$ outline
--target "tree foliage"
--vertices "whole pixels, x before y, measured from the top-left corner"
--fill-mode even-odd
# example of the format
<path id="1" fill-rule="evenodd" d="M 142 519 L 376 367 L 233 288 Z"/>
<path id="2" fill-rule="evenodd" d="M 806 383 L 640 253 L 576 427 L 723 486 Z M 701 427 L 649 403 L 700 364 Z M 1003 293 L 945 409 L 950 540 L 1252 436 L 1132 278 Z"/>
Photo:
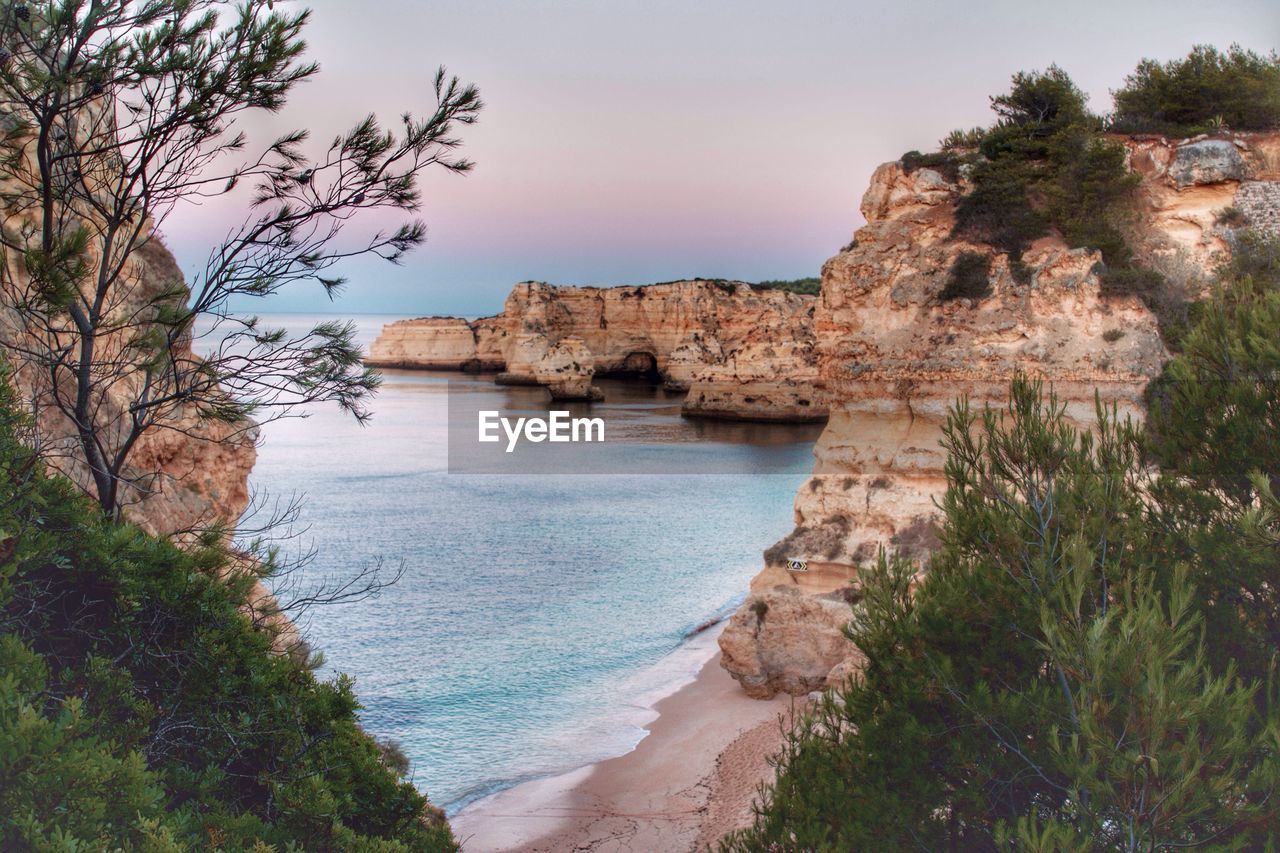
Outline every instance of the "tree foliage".
<path id="1" fill-rule="evenodd" d="M 1150 850 L 1202 846 L 1218 849 L 1268 849 L 1280 840 L 1280 707 L 1275 688 L 1280 602 L 1275 591 L 1280 574 L 1279 423 L 1280 280 L 1244 272 L 1274 269 L 1269 241 L 1258 240 L 1224 269 L 1221 290 L 1199 312 L 1182 350 L 1153 390 L 1148 423 L 1141 430 L 1100 406 L 1095 429 L 1074 426 L 1053 394 L 1024 379 L 1014 380 L 1007 409 L 974 413 L 963 400 L 954 408 L 945 430 L 947 490 L 942 501 L 941 545 L 922 579 L 911 561 L 885 554 L 863 570 L 863 596 L 855 607 L 848 635 L 868 659 L 863 675 L 823 700 L 788 740 L 775 784 L 764 793 L 753 829 L 727 839 L 725 849 L 1073 849 Z"/>
<path id="2" fill-rule="evenodd" d="M 1225 129 L 1262 131 L 1280 128 L 1280 56 L 1273 52 L 1265 56 L 1233 44 L 1225 53 L 1209 45 L 1198 45 L 1185 57 L 1165 63 L 1145 58 L 1113 94 L 1115 105 L 1113 126 L 1117 131 L 1136 133 L 1157 133 L 1184 136 Z"/>
<path id="3" fill-rule="evenodd" d="M 1245 235 L 1228 267 L 1226 280 L 1213 299 L 1198 308 L 1196 324 L 1182 341 L 1182 350 L 1148 391 L 1148 458 L 1164 472 L 1155 488 L 1155 516 L 1165 534 L 1163 549 L 1187 562 L 1200 593 L 1211 654 L 1220 666 L 1233 662 L 1246 672 L 1261 678 L 1270 672 L 1280 640 L 1280 549 L 1267 514 L 1259 515 L 1280 479 L 1280 262 L 1280 239 Z"/>
<path id="4" fill-rule="evenodd" d="M 290 282 L 310 282 L 330 297 L 345 283 L 333 268 L 348 257 L 373 254 L 395 263 L 424 239 L 418 176 L 429 167 L 464 173 L 472 164 L 458 155 L 457 127 L 474 122 L 481 106 L 477 91 L 438 71 L 430 88 L 435 102 L 423 118 L 408 113 L 390 130 L 369 115 L 338 136 L 315 158 L 306 130 L 292 131 L 258 150 L 238 125 L 253 114 L 281 110 L 295 86 L 315 76 L 318 66 L 305 60 L 304 30 L 311 13 L 277 11 L 272 0 L 98 0 L 40 3 L 0 2 L 0 103 L 6 116 L 0 158 L 8 223 L 0 237 L 7 259 L 2 290 L 21 327 L 7 341 L 21 370 L 39 380 L 35 407 L 59 413 L 75 441 L 59 451 L 90 472 L 97 498 L 108 514 L 161 486 L 157 472 L 132 468 L 129 460 L 141 437 L 151 429 L 188 430 L 209 419 L 246 426 L 245 416 L 268 420 L 307 402 L 334 401 L 362 420 L 377 377 L 362 367 L 351 326 L 327 321 L 296 338 L 231 310 L 237 297 L 271 295 Z M 177 271 L 153 262 L 155 232 L 178 205 L 225 196 L 247 205 L 248 213 L 211 252 L 188 289 Z M 214 353 L 201 360 L 188 347 L 200 316 L 213 326 Z M 360 231 L 352 226 L 372 218 L 401 221 L 383 230 Z"/>
<path id="5" fill-rule="evenodd" d="M 791 280 L 769 280 L 761 281 L 752 285 L 753 288 L 761 290 L 780 290 L 807 295 L 817 295 L 821 289 L 821 279 L 817 277 L 807 277 Z"/>
<path id="6" fill-rule="evenodd" d="M 1088 112 L 1086 97 L 1063 70 L 1053 65 L 1044 72 L 1020 72 L 1013 77 L 1010 91 L 990 99 L 999 122 L 982 133 L 970 132 L 953 141 L 956 146 L 969 137 L 978 143 L 977 154 L 970 154 L 972 189 L 957 206 L 955 233 L 962 238 L 989 244 L 1008 254 L 1013 275 L 1024 281 L 1028 272 L 1020 257 L 1031 242 L 1056 230 L 1070 246 L 1100 250 L 1106 263 L 1122 271 L 1132 266 L 1132 256 L 1118 225 L 1123 202 L 1138 181 L 1126 170 L 1124 147 L 1102 135 L 1100 119 Z"/>
<path id="7" fill-rule="evenodd" d="M 214 538 L 187 550 L 105 517 L 64 479 L 46 475 L 42 464 L 20 440 L 31 438 L 6 382 L 0 386 L 0 849 L 220 849 L 447 850 L 456 847 L 442 818 L 403 776 L 405 765 L 360 729 L 350 681 L 323 682 L 291 656 L 272 653 L 272 632 L 256 629 L 242 609 L 249 587 L 263 575 L 238 563 Z"/>

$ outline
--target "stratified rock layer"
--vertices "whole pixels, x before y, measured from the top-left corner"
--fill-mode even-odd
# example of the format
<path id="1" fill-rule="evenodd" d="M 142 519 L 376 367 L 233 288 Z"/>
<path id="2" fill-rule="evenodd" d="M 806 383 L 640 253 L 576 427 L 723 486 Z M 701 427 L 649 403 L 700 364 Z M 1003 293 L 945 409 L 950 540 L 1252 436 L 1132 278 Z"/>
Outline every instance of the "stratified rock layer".
<path id="1" fill-rule="evenodd" d="M 804 692 L 845 679 L 860 668 L 856 648 L 832 632 L 850 618 L 841 590 L 857 584 L 858 569 L 883 546 L 904 552 L 924 566 L 936 541 L 936 500 L 945 489 L 941 428 L 952 401 L 967 395 L 974 406 L 1005 404 L 1009 381 L 1017 371 L 1048 381 L 1067 405 L 1070 418 L 1083 425 L 1094 423 L 1094 392 L 1125 414 L 1141 416 L 1141 393 L 1168 357 L 1152 311 L 1135 297 L 1102 294 L 1099 254 L 1047 238 L 1032 245 L 1021 260 L 1032 272 L 1026 284 L 1013 278 L 1008 257 L 952 237 L 956 202 L 968 188 L 928 168 L 909 172 L 898 161 L 877 168 L 861 204 L 866 223 L 848 247 L 825 264 L 815 322 L 820 377 L 831 415 L 815 449 L 816 469 L 795 497 L 795 531 L 766 552 L 766 566 L 751 584 L 751 595 L 721 636 L 722 663 L 752 696 Z M 1265 205 L 1280 167 L 1280 136 L 1244 135 L 1175 144 L 1161 138 L 1125 139 L 1131 168 L 1141 176 L 1134 237 L 1143 257 L 1191 295 L 1204 286 L 1230 241 L 1222 211 L 1242 201 L 1247 219 L 1270 223 Z M 991 255 L 990 296 L 943 301 L 939 296 L 961 252 Z M 789 558 L 806 561 L 806 572 L 786 567 Z"/>
<path id="2" fill-rule="evenodd" d="M 740 282 L 693 280 L 634 287 L 558 287 L 536 282 L 518 283 L 507 298 L 502 314 L 469 322 L 458 318 L 425 318 L 388 324 L 371 347 L 365 363 L 378 367 L 501 371 L 499 382 L 546 385 L 556 393 L 586 400 L 584 389 L 566 386 L 565 366 L 577 362 L 577 384 L 593 376 L 646 375 L 662 381 L 670 390 L 689 390 L 683 409 L 687 415 L 759 420 L 808 421 L 825 419 L 826 410 L 815 386 L 818 362 L 812 325 L 815 298 L 777 290 L 759 290 Z M 570 361 L 556 348 L 569 338 L 574 341 Z"/>

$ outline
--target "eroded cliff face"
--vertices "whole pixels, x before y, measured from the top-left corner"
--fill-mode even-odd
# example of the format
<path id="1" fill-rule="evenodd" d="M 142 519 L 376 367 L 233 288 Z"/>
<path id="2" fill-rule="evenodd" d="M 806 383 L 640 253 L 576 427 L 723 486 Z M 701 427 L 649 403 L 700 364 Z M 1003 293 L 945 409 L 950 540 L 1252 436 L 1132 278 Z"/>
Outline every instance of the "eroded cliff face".
<path id="1" fill-rule="evenodd" d="M 1103 294 L 1100 256 L 1049 237 L 1036 243 L 1022 257 L 1032 274 L 1026 285 L 1013 278 L 1007 257 L 951 237 L 957 200 L 967 189 L 931 169 L 907 170 L 897 161 L 877 168 L 861 206 L 867 222 L 850 245 L 825 264 L 815 321 L 820 379 L 831 414 L 815 449 L 815 472 L 795 497 L 795 531 L 766 552 L 766 565 L 751 584 L 751 594 L 721 635 L 722 663 L 750 694 L 764 698 L 780 691 L 802 693 L 834 684 L 859 668 L 857 652 L 847 640 L 833 638 L 849 617 L 847 594 L 857 583 L 858 565 L 874 558 L 880 546 L 905 552 L 924 566 L 936 542 L 934 501 L 945 491 L 941 430 L 950 404 L 965 395 L 975 407 L 1004 404 L 1010 378 L 1018 371 L 1050 382 L 1080 425 L 1094 422 L 1094 392 L 1125 414 L 1141 417 L 1141 393 L 1168 357 L 1153 311 L 1135 297 Z M 1131 168 L 1142 176 L 1131 238 L 1145 258 L 1188 295 L 1198 295 L 1229 243 L 1222 211 L 1235 206 L 1256 226 L 1275 228 L 1280 172 L 1280 136 L 1245 135 L 1175 144 L 1163 139 L 1125 139 Z M 940 299 L 955 259 L 966 250 L 992 256 L 990 296 L 980 299 Z M 787 558 L 807 560 L 805 573 L 787 569 Z"/>
<path id="2" fill-rule="evenodd" d="M 796 421 L 823 420 L 827 412 L 815 387 L 819 364 L 813 327 L 815 298 L 776 290 L 756 290 L 745 283 L 692 280 L 636 287 L 557 287 L 532 281 L 516 285 L 498 316 L 468 322 L 458 318 L 425 318 L 388 324 L 371 347 L 366 363 L 380 367 L 501 371 L 499 382 L 546 385 L 559 395 L 582 399 L 593 376 L 650 374 L 674 390 L 689 390 L 683 409 L 689 415 L 743 419 Z"/>
<path id="3" fill-rule="evenodd" d="M 168 535 L 221 522 L 233 526 L 249 502 L 248 478 L 256 457 L 257 428 L 251 423 L 231 424 L 200 419 L 190 409 L 180 409 L 173 417 L 142 434 L 130 456 L 130 473 L 141 477 L 138 487 L 125 490 L 126 517 L 153 534 Z M 17 353 L 25 347 L 27 333 L 8 299 L 0 301 L 0 341 L 10 353 L 14 384 L 21 400 L 35 410 L 42 453 L 50 465 L 92 495 L 92 481 L 72 421 L 48 402 L 47 377 L 26 364 Z M 116 310 L 145 316 L 145 307 L 160 294 L 182 285 L 182 274 L 174 258 L 158 239 L 153 237 L 135 250 L 129 261 L 133 268 L 120 278 L 134 283 L 131 292 L 117 304 Z M 103 404 L 103 422 L 122 417 L 135 389 L 116 386 L 109 390 Z M 107 334 L 97 338 L 98 359 L 130 358 L 115 335 Z M 15 262 L 10 264 L 10 281 L 22 281 L 23 269 Z M 190 355 L 190 342 L 183 343 L 179 357 Z"/>

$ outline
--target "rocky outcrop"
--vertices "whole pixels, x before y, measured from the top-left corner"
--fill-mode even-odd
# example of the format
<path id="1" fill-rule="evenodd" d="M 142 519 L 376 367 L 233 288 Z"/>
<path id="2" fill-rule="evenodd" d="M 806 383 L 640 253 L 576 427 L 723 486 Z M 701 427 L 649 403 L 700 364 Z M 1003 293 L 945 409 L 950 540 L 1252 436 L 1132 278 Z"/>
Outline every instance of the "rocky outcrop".
<path id="1" fill-rule="evenodd" d="M 802 695 L 825 686 L 835 660 L 855 657 L 842 630 L 849 619 L 849 603 L 839 595 L 810 596 L 793 589 L 785 589 L 751 597 L 731 618 L 719 637 L 721 655 L 747 694 L 756 698 L 768 698 L 780 692 Z"/>
<path id="2" fill-rule="evenodd" d="M 811 327 L 806 327 L 799 337 L 786 337 L 776 340 L 747 341 L 724 357 L 694 371 L 682 410 L 686 415 L 714 418 L 794 422 L 820 422 L 827 418 L 827 410 L 818 387 L 817 353 Z"/>
<path id="3" fill-rule="evenodd" d="M 1212 269 L 1216 257 L 1226 250 L 1232 224 L 1223 218 L 1232 207 L 1243 213 L 1247 222 L 1264 228 L 1280 226 L 1272 205 L 1270 185 L 1280 179 L 1280 136 L 1273 134 L 1238 134 L 1228 139 L 1184 141 L 1176 144 L 1158 136 L 1124 140 L 1129 152 L 1129 167 L 1144 178 L 1139 188 L 1140 202 L 1136 237 L 1148 262 L 1170 278 L 1194 291 L 1205 286 L 1204 272 Z"/>
<path id="4" fill-rule="evenodd" d="M 476 336 L 468 320 L 454 317 L 432 317 L 410 320 L 402 320 L 387 324 L 371 346 L 367 362 L 388 368 L 403 367 L 426 369 L 459 370 L 482 369 L 477 354 Z"/>
<path id="5" fill-rule="evenodd" d="M 693 280 L 633 287 L 558 287 L 531 281 L 515 285 L 499 315 L 470 322 L 456 318 L 426 318 L 389 323 L 371 347 L 365 363 L 377 367 L 500 371 L 498 382 L 545 385 L 564 394 L 566 365 L 578 363 L 574 397 L 584 399 L 583 376 L 643 375 L 662 381 L 670 390 L 688 390 L 684 410 L 687 415 L 741 419 L 804 421 L 825 419 L 825 409 L 815 386 L 818 362 L 812 323 L 815 298 L 777 290 L 760 290 L 741 282 Z M 573 339 L 571 360 L 556 347 L 567 339 Z"/>
<path id="6" fill-rule="evenodd" d="M 228 423 L 202 418 L 190 407 L 177 409 L 165 422 L 143 433 L 130 454 L 130 475 L 138 478 L 139 487 L 124 496 L 126 517 L 153 533 L 166 535 L 221 523 L 233 525 L 249 503 L 248 478 L 256 457 L 257 428 L 250 422 Z M 35 408 L 42 454 L 50 465 L 88 492 L 92 492 L 90 475 L 71 420 L 47 401 L 46 376 L 15 358 L 13 381 L 20 398 Z M 141 313 L 148 302 L 182 284 L 182 274 L 176 262 L 158 238 L 153 237 L 135 250 L 129 262 L 135 269 L 121 278 L 135 283 L 126 302 L 116 305 L 118 311 L 134 310 Z M 0 339 L 6 348 L 21 351 L 27 330 L 7 299 L 0 302 Z M 112 387 L 101 404 L 104 423 L 114 417 L 124 418 L 128 400 L 123 387 Z M 115 335 L 105 334 L 96 339 L 100 359 L 106 361 L 123 346 Z M 9 281 L 23 281 L 25 274 L 17 263 L 10 264 Z M 191 351 L 189 339 L 179 346 L 176 357 L 189 358 Z"/>
<path id="7" fill-rule="evenodd" d="M 962 177 L 953 183 L 932 168 L 909 171 L 896 161 L 877 168 L 861 207 L 867 223 L 843 251 L 825 263 L 814 323 L 821 383 L 831 415 L 815 448 L 815 471 L 795 497 L 795 531 L 766 552 L 766 566 L 751 584 L 751 595 L 723 633 L 722 664 L 754 697 L 781 691 L 799 693 L 840 681 L 859 669 L 857 651 L 833 631 L 850 617 L 842 598 L 881 546 L 902 551 L 925 567 L 936 539 L 936 500 L 945 488 L 941 431 L 950 403 L 965 394 L 975 406 L 1004 404 L 1010 379 L 1017 371 L 1050 381 L 1076 422 L 1089 425 L 1094 419 L 1094 391 L 1125 414 L 1141 416 L 1141 393 L 1168 357 L 1152 310 L 1135 297 L 1103 294 L 1100 256 L 1049 237 L 1036 243 L 1021 257 L 1031 274 L 1024 284 L 1011 274 L 1008 257 L 952 237 L 956 202 L 967 189 Z M 1144 256 L 1190 292 L 1202 286 L 1230 242 L 1223 211 L 1269 191 L 1246 188 L 1275 179 L 1280 137 L 1252 135 L 1177 144 L 1161 139 L 1126 140 L 1131 168 L 1141 175 L 1133 237 Z M 940 295 L 958 258 L 967 251 L 991 257 L 988 297 L 944 300 Z M 788 569 L 788 559 L 804 560 L 805 572 Z"/>
<path id="8" fill-rule="evenodd" d="M 1176 189 L 1184 189 L 1189 186 L 1209 185 L 1242 180 L 1246 173 L 1246 167 L 1240 149 L 1230 141 L 1214 139 L 1200 141 L 1180 146 L 1175 151 L 1169 174 Z"/>
<path id="9" fill-rule="evenodd" d="M 602 392 L 591 384 L 594 370 L 590 352 L 580 338 L 570 337 L 560 340 L 549 348 L 534 366 L 533 376 L 537 383 L 547 388 L 553 400 L 570 401 L 588 401 L 602 398 Z"/>

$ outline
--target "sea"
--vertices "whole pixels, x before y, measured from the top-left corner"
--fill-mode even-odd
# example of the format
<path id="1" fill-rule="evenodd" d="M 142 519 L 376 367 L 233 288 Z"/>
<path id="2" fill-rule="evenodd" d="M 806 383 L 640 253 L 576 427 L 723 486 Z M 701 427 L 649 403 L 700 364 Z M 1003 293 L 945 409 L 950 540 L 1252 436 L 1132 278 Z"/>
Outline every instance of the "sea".
<path id="1" fill-rule="evenodd" d="M 613 468 L 597 459 L 580 474 L 570 461 L 554 471 L 478 473 L 450 463 L 449 404 L 464 398 L 470 408 L 548 408 L 544 389 L 496 387 L 491 377 L 439 372 L 387 371 L 366 425 L 331 404 L 311 407 L 306 416 L 265 423 L 250 483 L 256 509 L 243 521 L 246 536 L 281 508 L 297 503 L 296 519 L 272 533 L 284 560 L 302 562 L 279 589 L 287 605 L 321 589 L 334 590 L 372 570 L 397 581 L 373 596 L 307 609 L 300 619 L 309 643 L 324 655 L 322 677 L 349 676 L 362 705 L 361 722 L 375 737 L 396 741 L 411 761 L 413 781 L 449 814 L 503 788 L 626 753 L 644 737 L 653 702 L 691 680 L 706 659 L 690 638 L 740 605 L 764 549 L 791 530 L 793 496 L 812 467 L 816 426 L 714 423 L 680 418 L 680 396 L 640 380 L 599 380 L 607 399 L 589 408 L 625 424 L 630 443 L 616 452 L 645 463 Z M 297 334 L 332 316 L 264 313 L 261 323 Z M 395 315 L 354 315 L 358 339 L 365 347 Z"/>

